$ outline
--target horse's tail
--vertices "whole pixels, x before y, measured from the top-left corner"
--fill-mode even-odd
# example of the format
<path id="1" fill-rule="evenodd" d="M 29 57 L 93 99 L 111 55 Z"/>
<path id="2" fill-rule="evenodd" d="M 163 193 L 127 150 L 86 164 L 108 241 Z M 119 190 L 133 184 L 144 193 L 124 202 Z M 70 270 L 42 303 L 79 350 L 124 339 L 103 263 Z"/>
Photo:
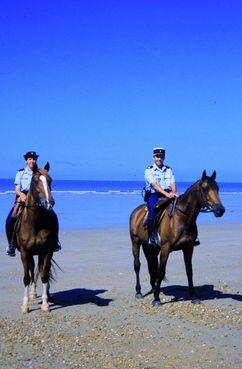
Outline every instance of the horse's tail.
<path id="1" fill-rule="evenodd" d="M 56 281 L 57 277 L 57 270 L 58 268 L 61 272 L 65 272 L 63 270 L 53 258 L 51 260 L 51 265 L 49 277 L 49 282 L 51 282 Z"/>
<path id="2" fill-rule="evenodd" d="M 49 275 L 49 282 L 52 282 L 57 280 L 57 267 L 60 271 L 64 272 L 63 270 L 53 258 L 51 260 L 51 265 Z M 42 266 L 38 263 L 35 270 L 35 276 L 34 278 L 36 284 L 38 279 L 38 278 L 41 271 Z"/>

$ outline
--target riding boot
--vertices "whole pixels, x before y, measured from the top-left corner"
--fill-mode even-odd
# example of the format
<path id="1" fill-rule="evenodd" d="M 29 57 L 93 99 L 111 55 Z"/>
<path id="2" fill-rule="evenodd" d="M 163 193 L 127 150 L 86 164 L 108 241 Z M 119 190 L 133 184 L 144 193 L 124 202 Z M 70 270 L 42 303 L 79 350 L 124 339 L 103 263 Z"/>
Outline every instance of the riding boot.
<path id="1" fill-rule="evenodd" d="M 160 238 L 158 233 L 155 227 L 155 219 L 148 219 L 147 223 L 148 229 L 148 234 L 149 238 L 148 243 L 149 246 L 155 246 L 160 247 Z"/>
<path id="2" fill-rule="evenodd" d="M 16 246 L 14 244 L 14 228 L 16 220 L 16 218 L 12 217 L 12 215 L 11 211 L 6 221 L 6 233 L 9 245 L 6 247 L 6 254 L 12 257 L 16 256 L 15 255 L 15 250 Z"/>
<path id="3" fill-rule="evenodd" d="M 15 246 L 12 244 L 8 244 L 5 251 L 6 251 L 6 254 L 11 257 L 15 257 L 16 256 L 15 251 Z"/>

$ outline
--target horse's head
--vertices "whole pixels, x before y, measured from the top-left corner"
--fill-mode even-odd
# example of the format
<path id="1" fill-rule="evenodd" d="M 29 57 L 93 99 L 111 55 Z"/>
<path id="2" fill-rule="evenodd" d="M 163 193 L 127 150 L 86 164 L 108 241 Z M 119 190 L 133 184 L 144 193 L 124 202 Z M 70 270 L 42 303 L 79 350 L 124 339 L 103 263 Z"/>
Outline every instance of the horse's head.
<path id="1" fill-rule="evenodd" d="M 202 207 L 206 209 L 209 211 L 213 212 L 216 217 L 220 217 L 224 214 L 225 210 L 224 206 L 223 206 L 219 197 L 219 188 L 215 180 L 216 176 L 216 171 L 214 171 L 211 177 L 207 176 L 206 171 L 204 170 L 200 181 L 198 182 L 199 186 L 199 190 L 201 198 Z"/>
<path id="2" fill-rule="evenodd" d="M 31 184 L 31 190 L 34 197 L 38 205 L 43 207 L 48 210 L 49 210 L 53 207 L 54 203 L 55 203 L 51 193 L 51 178 L 48 173 L 50 166 L 48 162 L 47 162 L 44 168 L 38 168 L 37 164 L 36 163 L 33 169 L 33 174 Z"/>

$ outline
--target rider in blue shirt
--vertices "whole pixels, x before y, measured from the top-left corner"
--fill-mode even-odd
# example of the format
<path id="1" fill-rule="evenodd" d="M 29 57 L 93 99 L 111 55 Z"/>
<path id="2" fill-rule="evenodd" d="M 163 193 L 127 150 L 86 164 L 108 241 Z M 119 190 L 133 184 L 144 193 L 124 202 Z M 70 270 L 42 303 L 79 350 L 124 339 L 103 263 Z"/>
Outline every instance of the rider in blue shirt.
<path id="1" fill-rule="evenodd" d="M 154 208 L 158 200 L 162 198 L 164 200 L 168 199 L 172 199 L 178 196 L 176 192 L 176 185 L 174 175 L 172 170 L 168 165 L 164 165 L 165 155 L 165 149 L 161 147 L 157 147 L 153 149 L 153 158 L 154 164 L 148 167 L 145 171 L 146 188 L 145 186 L 148 211 L 148 220 L 147 220 L 149 239 L 149 245 L 157 245 L 158 241 L 156 237 L 155 226 L 155 212 Z"/>
<path id="2" fill-rule="evenodd" d="M 18 214 L 20 203 L 26 202 L 26 197 L 29 190 L 32 177 L 33 173 L 33 168 L 37 160 L 39 155 L 38 155 L 33 151 L 28 151 L 24 156 L 26 163 L 26 167 L 23 169 L 21 169 L 17 172 L 14 183 L 15 184 L 16 200 L 14 206 L 11 210 L 7 218 L 6 223 L 6 231 L 9 244 L 6 248 L 7 255 L 11 256 L 15 256 L 15 247 L 13 243 L 13 239 L 14 227 Z M 58 251 L 62 248 L 58 240 L 54 251 Z"/>

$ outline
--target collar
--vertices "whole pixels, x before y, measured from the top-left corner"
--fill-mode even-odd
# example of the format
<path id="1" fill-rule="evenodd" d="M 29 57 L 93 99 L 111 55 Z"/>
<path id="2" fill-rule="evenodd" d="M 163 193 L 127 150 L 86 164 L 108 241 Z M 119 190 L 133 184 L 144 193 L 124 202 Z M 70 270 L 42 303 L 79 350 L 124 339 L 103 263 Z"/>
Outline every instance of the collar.
<path id="1" fill-rule="evenodd" d="M 33 171 L 30 170 L 29 166 L 26 166 L 24 170 L 26 172 L 29 174 L 33 174 Z"/>
<path id="2" fill-rule="evenodd" d="M 166 170 L 166 166 L 163 164 L 161 168 L 160 168 L 154 163 L 155 170 L 160 170 L 158 171 L 164 172 Z"/>

